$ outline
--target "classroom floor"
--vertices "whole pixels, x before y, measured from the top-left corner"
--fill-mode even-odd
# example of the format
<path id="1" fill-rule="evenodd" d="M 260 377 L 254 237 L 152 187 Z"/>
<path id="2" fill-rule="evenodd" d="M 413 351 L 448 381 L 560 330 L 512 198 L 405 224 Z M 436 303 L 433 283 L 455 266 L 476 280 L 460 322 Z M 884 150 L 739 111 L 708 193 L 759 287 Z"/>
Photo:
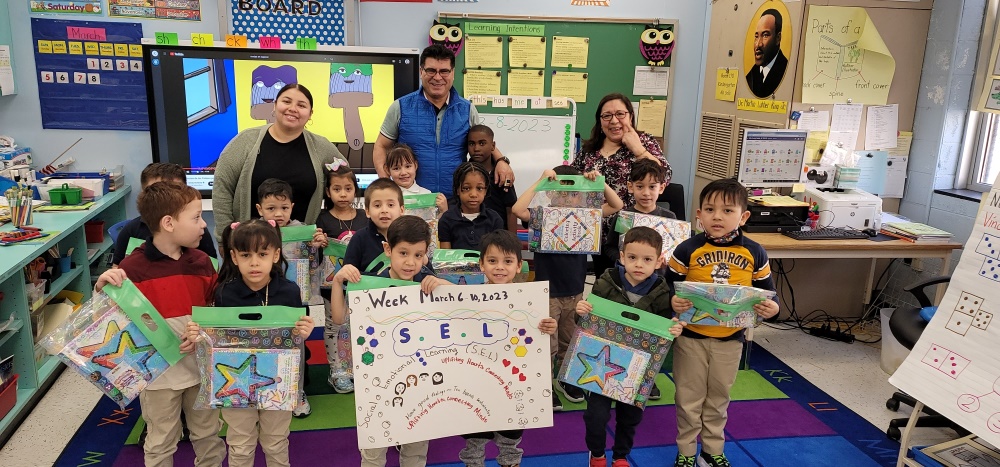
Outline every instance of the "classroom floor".
<path id="1" fill-rule="evenodd" d="M 885 402 L 895 389 L 887 381 L 888 376 L 880 367 L 880 344 L 847 344 L 817 338 L 796 330 L 780 330 L 766 326 L 755 329 L 754 341 L 782 360 L 801 375 L 876 426 L 884 429 L 892 418 L 908 416 L 910 408 L 901 408 L 899 413 L 890 412 L 885 406 Z M 100 392 L 87 381 L 71 371 L 64 371 L 42 400 L 0 452 L 4 465 L 30 466 L 47 466 L 52 464 L 101 396 Z M 918 444 L 933 444 L 954 438 L 954 432 L 933 428 L 918 429 L 914 439 Z M 865 330 L 864 339 L 878 338 L 879 332 L 876 324 L 875 328 Z"/>

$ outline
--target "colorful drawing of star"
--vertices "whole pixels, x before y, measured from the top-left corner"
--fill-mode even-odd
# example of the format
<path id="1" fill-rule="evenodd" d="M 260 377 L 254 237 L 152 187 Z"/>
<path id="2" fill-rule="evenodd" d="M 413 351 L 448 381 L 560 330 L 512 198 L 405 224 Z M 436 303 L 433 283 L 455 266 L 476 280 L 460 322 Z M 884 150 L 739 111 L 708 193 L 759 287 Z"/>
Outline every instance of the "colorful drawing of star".
<path id="1" fill-rule="evenodd" d="M 585 367 L 585 370 L 577 382 L 581 385 L 592 382 L 597 384 L 603 391 L 605 382 L 615 376 L 625 372 L 625 368 L 612 362 L 610 354 L 610 346 L 605 345 L 597 355 L 590 355 L 582 352 L 578 353 L 578 357 Z"/>
<path id="2" fill-rule="evenodd" d="M 145 379 L 150 379 L 151 377 L 147 364 L 148 360 L 155 355 L 156 351 L 154 347 L 150 344 L 138 346 L 129 331 L 123 331 L 113 339 L 102 353 L 93 355 L 92 361 L 96 364 L 109 369 L 113 369 L 119 365 L 125 365 L 136 369 L 142 373 Z"/>
<path id="3" fill-rule="evenodd" d="M 120 328 L 116 321 L 110 321 L 107 326 L 105 335 L 101 342 L 78 348 L 76 353 L 86 358 L 90 358 L 99 350 L 109 343 L 115 335 L 119 332 Z"/>
<path id="4" fill-rule="evenodd" d="M 257 391 L 261 388 L 274 384 L 279 380 L 257 373 L 257 355 L 250 355 L 237 367 L 219 363 L 215 365 L 216 370 L 227 380 L 215 395 L 220 399 L 235 396 L 251 401 L 257 401 Z"/>

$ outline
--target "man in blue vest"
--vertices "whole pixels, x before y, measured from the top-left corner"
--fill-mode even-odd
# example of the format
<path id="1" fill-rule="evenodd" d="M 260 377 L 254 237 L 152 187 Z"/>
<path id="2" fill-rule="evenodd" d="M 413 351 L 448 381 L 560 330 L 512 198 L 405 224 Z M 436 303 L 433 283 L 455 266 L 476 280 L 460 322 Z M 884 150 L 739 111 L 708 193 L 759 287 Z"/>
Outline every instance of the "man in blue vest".
<path id="1" fill-rule="evenodd" d="M 393 102 L 388 109 L 373 151 L 373 164 L 380 177 L 389 177 L 388 170 L 384 167 L 387 155 L 395 143 L 404 143 L 414 151 L 418 164 L 416 183 L 432 192 L 452 196 L 452 180 L 455 169 L 467 159 L 467 135 L 470 127 L 478 123 L 478 112 L 474 106 L 454 89 L 455 54 L 442 45 L 431 45 L 423 50 L 420 57 L 421 88 Z M 495 182 L 502 186 L 512 186 L 514 177 L 507 158 L 494 150 Z"/>

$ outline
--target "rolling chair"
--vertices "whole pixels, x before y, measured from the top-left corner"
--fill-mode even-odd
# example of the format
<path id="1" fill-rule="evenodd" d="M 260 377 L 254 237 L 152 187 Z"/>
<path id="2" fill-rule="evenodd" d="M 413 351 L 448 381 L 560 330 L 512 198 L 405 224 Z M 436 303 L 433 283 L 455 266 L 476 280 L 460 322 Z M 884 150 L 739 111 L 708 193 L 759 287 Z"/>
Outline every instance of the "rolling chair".
<path id="1" fill-rule="evenodd" d="M 933 305 L 926 292 L 928 287 L 949 282 L 951 276 L 939 276 L 912 284 L 903 289 L 916 298 L 920 308 L 897 308 L 890 318 L 889 327 L 894 337 L 905 347 L 911 351 L 937 307 Z M 915 425 L 919 427 L 942 427 L 954 429 L 960 436 L 966 436 L 968 432 L 943 416 L 925 408 L 926 415 L 920 416 Z M 886 402 L 886 408 L 896 412 L 901 404 L 914 406 L 917 402 L 913 397 L 901 391 L 896 391 Z M 901 427 L 907 426 L 908 418 L 899 418 L 891 420 L 885 434 L 891 439 L 899 440 L 901 436 Z"/>
<path id="2" fill-rule="evenodd" d="M 676 216 L 678 220 L 686 220 L 685 211 L 685 202 L 683 185 L 671 182 L 667 186 L 662 194 L 658 198 L 656 204 L 673 212 Z"/>

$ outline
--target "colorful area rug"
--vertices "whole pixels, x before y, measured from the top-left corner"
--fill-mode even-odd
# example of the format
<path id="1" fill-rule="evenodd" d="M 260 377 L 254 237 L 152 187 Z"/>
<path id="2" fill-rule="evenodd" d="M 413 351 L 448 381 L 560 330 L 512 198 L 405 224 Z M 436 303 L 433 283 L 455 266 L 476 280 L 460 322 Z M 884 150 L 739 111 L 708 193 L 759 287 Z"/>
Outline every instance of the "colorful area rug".
<path id="1" fill-rule="evenodd" d="M 784 466 L 837 467 L 894 466 L 900 444 L 888 439 L 882 431 L 817 388 L 761 347 L 755 346 L 749 359 L 750 369 L 740 372 L 733 390 L 726 435 L 726 453 L 733 466 Z M 311 382 L 307 387 L 313 415 L 292 421 L 290 457 L 291 465 L 324 465 L 355 466 L 360 464 L 356 435 L 353 396 L 334 394 L 326 383 L 327 367 L 321 356 L 325 355 L 321 340 L 310 361 Z M 56 461 L 57 466 L 112 465 L 121 467 L 143 465 L 142 448 L 136 444 L 142 424 L 137 403 L 121 411 L 109 398 L 102 398 Z M 589 457 L 584 442 L 583 404 L 566 403 L 562 413 L 556 413 L 554 427 L 526 431 L 521 446 L 524 450 L 523 466 L 586 465 Z M 632 466 L 670 466 L 677 452 L 675 445 L 676 423 L 673 401 L 674 385 L 669 375 L 660 374 L 657 381 L 664 398 L 650 404 L 636 434 L 635 447 L 629 459 Z M 431 441 L 428 465 L 460 467 L 458 453 L 465 443 L 459 436 Z M 181 441 L 175 459 L 176 465 L 193 465 L 194 456 L 190 443 Z M 398 455 L 390 449 L 388 466 L 398 465 Z M 264 457 L 259 448 L 255 465 L 265 466 Z M 609 450 L 613 440 L 613 416 L 607 440 Z M 486 452 L 491 460 L 497 453 L 492 443 Z"/>

